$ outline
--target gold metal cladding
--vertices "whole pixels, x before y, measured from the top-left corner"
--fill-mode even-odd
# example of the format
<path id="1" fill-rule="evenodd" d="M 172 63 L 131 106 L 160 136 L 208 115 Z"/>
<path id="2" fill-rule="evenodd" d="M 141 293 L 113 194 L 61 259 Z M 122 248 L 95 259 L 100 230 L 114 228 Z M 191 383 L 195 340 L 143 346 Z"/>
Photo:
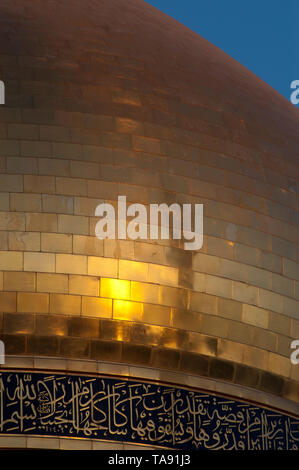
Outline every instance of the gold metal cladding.
<path id="1" fill-rule="evenodd" d="M 194 338 L 195 333 L 185 330 L 146 325 L 139 322 L 130 322 L 118 320 L 94 319 L 88 319 L 77 317 L 70 317 L 61 323 L 62 316 L 53 317 L 42 326 L 44 316 L 40 315 L 37 319 L 37 330 L 31 327 L 32 334 L 24 334 L 28 332 L 24 328 L 21 335 L 12 333 L 13 329 L 2 335 L 6 348 L 7 356 L 19 354 L 26 356 L 45 356 L 99 360 L 106 360 L 159 368 L 171 371 L 179 371 L 195 375 L 227 381 L 275 394 L 294 401 L 298 402 L 298 384 L 293 380 L 265 371 L 258 367 L 237 362 L 233 354 L 235 348 L 239 347 L 238 343 L 231 344 L 218 338 L 206 336 L 198 333 Z M 29 326 L 30 319 L 29 314 L 24 319 Z M 231 358 L 226 354 L 222 354 L 226 350 L 231 352 Z M 66 334 L 58 336 L 59 331 Z"/>
<path id="2" fill-rule="evenodd" d="M 298 115 L 270 89 L 224 54 L 221 59 L 223 73 L 219 76 L 218 61 L 219 52 L 199 37 L 176 25 L 144 2 L 135 2 L 136 15 L 127 14 L 124 25 L 112 9 L 115 2 L 103 1 L 100 13 L 94 5 L 87 13 L 83 2 L 70 12 L 70 21 L 65 23 L 65 1 L 56 2 L 57 12 L 53 17 L 52 1 L 44 0 L 42 9 L 34 2 L 0 0 L 0 20 L 18 33 L 11 42 L 9 35 L 2 37 L 1 80 L 12 82 L 6 89 L 6 105 L 0 107 L 0 339 L 4 341 L 7 355 L 16 354 L 104 360 L 162 368 L 166 373 L 181 370 L 198 376 L 215 378 L 298 400 L 299 366 L 290 362 L 290 342 L 299 338 L 299 295 L 296 175 L 298 171 Z M 201 250 L 193 252 L 184 251 L 182 240 L 98 240 L 95 236 L 95 207 L 102 202 L 110 202 L 115 208 L 118 195 L 126 195 L 128 203 L 157 204 L 204 204 L 204 243 Z M 73 24 L 77 24 L 76 14 L 85 18 L 85 36 L 74 34 Z M 104 25 L 107 18 L 113 18 L 108 29 Z M 163 43 L 163 52 L 153 44 Z"/>

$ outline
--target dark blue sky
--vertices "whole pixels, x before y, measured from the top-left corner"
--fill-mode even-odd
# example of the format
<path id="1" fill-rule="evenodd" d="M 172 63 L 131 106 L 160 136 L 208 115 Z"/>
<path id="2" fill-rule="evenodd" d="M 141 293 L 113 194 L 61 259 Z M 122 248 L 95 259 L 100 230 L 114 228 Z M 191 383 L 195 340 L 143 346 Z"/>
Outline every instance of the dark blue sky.
<path id="1" fill-rule="evenodd" d="M 150 0 L 146 0 L 150 4 L 184 24 L 229 54 L 277 90 L 289 100 L 290 96 L 290 81 L 299 80 L 299 0 Z"/>

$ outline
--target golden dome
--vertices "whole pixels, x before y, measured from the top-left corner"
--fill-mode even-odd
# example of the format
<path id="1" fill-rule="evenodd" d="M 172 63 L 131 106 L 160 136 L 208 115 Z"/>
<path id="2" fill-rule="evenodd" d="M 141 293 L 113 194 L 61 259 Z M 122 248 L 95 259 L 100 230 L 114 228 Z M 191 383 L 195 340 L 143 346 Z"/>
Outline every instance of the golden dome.
<path id="1" fill-rule="evenodd" d="M 298 366 L 290 362 L 290 341 L 299 338 L 298 293 L 298 228 L 297 207 L 299 136 L 299 114 L 297 109 L 264 82 L 223 52 L 189 29 L 140 0 L 34 0 L 2 0 L 0 6 L 0 78 L 5 84 L 6 104 L 0 107 L 0 136 L 1 186 L 0 238 L 1 248 L 0 337 L 5 343 L 6 367 L 33 366 L 49 370 L 54 368 L 96 371 L 98 360 L 112 365 L 100 370 L 126 376 L 132 366 L 140 377 L 146 368 L 153 377 L 166 382 L 189 383 L 186 377 L 198 377 L 206 387 L 269 404 L 293 412 L 298 401 Z M 186 251 L 179 240 L 98 240 L 95 236 L 95 208 L 102 201 L 116 203 L 118 195 L 125 195 L 131 203 L 202 203 L 204 208 L 204 245 L 199 251 Z"/>

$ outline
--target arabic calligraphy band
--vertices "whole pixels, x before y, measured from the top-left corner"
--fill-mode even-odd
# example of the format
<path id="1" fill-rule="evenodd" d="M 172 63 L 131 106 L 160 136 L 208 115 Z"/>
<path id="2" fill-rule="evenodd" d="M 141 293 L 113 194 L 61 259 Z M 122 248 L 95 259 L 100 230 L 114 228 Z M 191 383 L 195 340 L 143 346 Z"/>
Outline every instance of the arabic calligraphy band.
<path id="1" fill-rule="evenodd" d="M 0 435 L 27 435 L 73 437 L 85 439 L 96 439 L 149 445 L 157 447 L 177 449 L 250 450 L 258 450 L 299 449 L 299 420 L 291 416 L 251 404 L 202 392 L 146 382 L 141 382 L 96 376 L 69 375 L 31 372 L 26 373 L 3 371 L 0 375 Z"/>

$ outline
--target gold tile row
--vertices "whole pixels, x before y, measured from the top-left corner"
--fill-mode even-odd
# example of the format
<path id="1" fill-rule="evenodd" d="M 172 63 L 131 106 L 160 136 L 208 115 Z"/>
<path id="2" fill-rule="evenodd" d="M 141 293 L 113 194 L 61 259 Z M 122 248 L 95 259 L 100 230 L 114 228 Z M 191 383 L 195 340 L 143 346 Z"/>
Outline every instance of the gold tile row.
<path id="1" fill-rule="evenodd" d="M 255 287 L 267 289 L 282 295 L 298 299 L 299 291 L 299 283 L 297 263 L 286 257 L 238 243 L 217 238 L 205 236 L 203 248 L 198 252 L 191 254 L 173 246 L 167 246 L 168 241 L 164 241 L 164 245 L 142 241 L 118 240 L 98 240 L 95 236 L 66 233 L 41 233 L 16 230 L 12 232 L 0 231 L 0 269 L 7 270 L 32 270 L 36 264 L 36 271 L 41 271 L 38 265 L 45 265 L 43 271 L 54 272 L 62 269 L 62 265 L 69 264 L 71 271 L 77 274 L 88 274 L 93 275 L 97 271 L 100 276 L 105 265 L 105 258 L 114 259 L 111 263 L 111 269 L 102 274 L 113 277 L 127 278 L 133 280 L 140 280 L 176 286 L 182 278 L 183 271 L 189 272 L 190 284 L 195 283 L 194 275 L 191 270 L 218 277 L 224 291 L 229 289 L 228 283 L 221 278 L 248 283 Z M 243 255 L 228 258 L 223 244 L 228 246 L 234 245 Z M 10 217 L 9 225 L 13 228 L 17 213 L 0 213 L 6 217 Z M 206 277 L 207 289 L 213 289 L 212 279 Z M 210 239 L 218 249 L 208 250 Z M 81 266 L 72 266 L 77 260 Z M 256 256 L 252 256 L 252 250 L 256 250 Z M 22 251 L 26 252 L 23 258 Z M 58 266 L 56 270 L 56 260 Z"/>
<path id="2" fill-rule="evenodd" d="M 299 327 L 299 321 L 289 322 L 289 330 L 285 331 L 280 327 L 276 318 L 276 331 L 270 331 L 259 321 L 245 323 L 242 319 L 236 320 L 215 314 L 198 313 L 178 308 L 120 299 L 59 294 L 0 292 L 0 298 L 1 310 L 5 313 L 0 313 L 0 323 L 6 332 L 17 333 L 28 333 L 34 326 L 35 320 L 41 322 L 43 328 L 47 325 L 44 334 L 49 335 L 47 329 L 58 335 L 66 336 L 70 333 L 65 329 L 65 323 L 69 317 L 84 329 L 88 328 L 90 336 L 97 335 L 97 322 L 105 319 L 111 322 L 109 329 L 113 331 L 121 326 L 122 334 L 118 331 L 117 336 L 118 340 L 124 339 L 123 334 L 134 325 L 135 341 L 147 344 L 156 333 L 163 330 L 164 345 L 189 350 L 192 344 L 192 351 L 202 347 L 202 343 L 198 343 L 198 334 L 205 335 L 215 339 L 220 338 L 245 345 L 254 346 L 258 349 L 269 351 L 289 358 L 291 353 L 290 344 L 295 337 Z M 116 340 L 110 332 L 106 339 Z"/>
<path id="3" fill-rule="evenodd" d="M 182 360 L 186 361 L 189 354 L 188 361 L 193 373 L 200 373 L 200 368 L 196 371 L 197 366 L 196 355 L 202 355 L 207 360 L 215 359 L 220 360 L 219 367 L 227 361 L 233 365 L 237 364 L 276 374 L 283 377 L 299 381 L 298 368 L 290 363 L 290 358 L 276 352 L 224 338 L 214 337 L 207 334 L 158 326 L 141 324 L 136 322 L 114 321 L 102 319 L 100 323 L 96 325 L 95 320 L 81 321 L 77 318 L 69 318 L 59 325 L 54 317 L 52 323 L 47 319 L 43 319 L 40 314 L 34 325 L 28 316 L 23 322 L 17 318 L 12 319 L 9 330 L 9 322 L 2 328 L 1 336 L 5 342 L 8 356 L 17 354 L 61 357 L 88 358 L 114 361 L 119 362 L 127 362 L 133 365 L 142 363 L 148 366 L 168 369 L 183 367 Z M 67 334 L 62 334 L 62 329 L 66 330 Z"/>
<path id="4" fill-rule="evenodd" d="M 70 298 L 78 296 L 102 297 L 111 299 L 152 304 L 218 316 L 258 326 L 263 328 L 290 334 L 291 321 L 296 323 L 297 319 L 296 314 L 299 302 L 269 291 L 250 286 L 246 284 L 199 273 L 194 272 L 194 292 L 189 289 L 151 283 L 106 277 L 69 274 L 17 271 L 0 271 L 0 290 L 3 304 L 10 294 L 4 292 L 19 292 L 19 298 L 29 297 L 38 305 L 38 299 L 49 294 L 69 294 Z M 101 268 L 103 275 L 108 270 L 114 269 L 113 263 L 119 260 L 90 257 L 90 268 L 94 274 L 98 274 Z M 138 272 L 147 272 L 149 265 L 142 263 L 131 262 L 133 268 L 127 277 L 138 278 Z M 81 256 L 75 258 L 74 271 L 80 264 Z M 13 263 L 13 258 L 7 257 L 7 263 Z M 124 261 L 121 265 L 127 267 L 128 261 Z M 158 269 L 156 265 L 152 265 L 154 271 Z M 30 300 L 26 308 L 30 309 Z M 0 307 L 3 311 L 6 307 Z M 44 260 L 43 256 L 40 261 Z"/>
<path id="5" fill-rule="evenodd" d="M 184 153 L 178 144 L 173 144 L 173 150 L 170 154 L 164 149 L 172 143 L 167 141 L 133 135 L 131 136 L 132 132 L 106 135 L 118 139 L 120 148 L 124 143 L 127 149 L 123 148 L 122 152 L 139 152 L 139 162 L 146 159 L 147 154 L 155 154 L 156 166 L 157 171 L 163 169 L 166 173 L 177 176 L 180 180 L 185 182 L 186 192 L 193 194 L 201 194 L 198 187 L 208 183 L 210 190 L 205 190 L 204 195 L 209 194 L 211 198 L 247 209 L 257 211 L 263 214 L 273 213 L 278 218 L 285 219 L 284 204 L 292 209 L 295 204 L 292 192 L 285 190 L 286 196 L 281 198 L 273 191 L 268 190 L 266 195 L 260 181 L 255 178 L 260 176 L 257 171 L 255 177 L 240 174 L 237 170 L 232 158 L 230 170 L 217 168 L 218 160 L 211 165 L 211 159 L 202 158 L 200 164 L 196 161 L 191 161 L 184 158 Z M 97 145 L 83 145 L 79 143 L 56 143 L 54 150 L 57 169 L 54 174 L 60 177 L 80 177 L 93 178 L 100 173 L 99 164 L 91 160 L 92 153 L 89 147 L 101 150 L 103 146 Z M 24 143 L 20 151 L 32 157 L 36 153 L 39 146 L 44 152 L 48 142 L 36 141 L 32 135 L 33 141 Z M 53 162 L 50 148 L 49 154 L 40 159 L 39 170 L 43 175 L 53 175 Z M 128 157 L 125 162 L 119 159 L 111 152 L 113 163 L 121 167 L 128 166 Z M 64 160 L 68 149 L 77 150 L 77 160 L 71 159 Z M 37 163 L 33 157 L 31 172 L 35 173 L 37 169 Z M 28 180 L 24 186 L 30 186 L 30 179 L 36 175 L 26 175 Z M 266 205 L 266 199 L 270 199 L 272 212 Z M 195 173 L 199 174 L 200 184 L 193 177 Z M 83 162 L 77 161 L 81 158 L 84 162 L 84 173 L 81 168 Z M 62 151 L 60 155 L 56 152 L 60 147 Z M 163 157 L 164 165 L 158 163 Z M 55 140 L 55 135 L 52 135 L 50 140 Z M 131 148 L 130 142 L 135 145 Z M 221 192 L 218 187 L 224 188 Z M 18 126 L 26 126 L 24 123 Z M 60 130 L 66 130 L 63 126 Z M 111 150 L 107 144 L 107 150 Z M 93 170 L 89 170 L 89 165 Z M 179 153 L 178 157 L 175 153 Z M 104 164 L 108 162 L 100 162 Z"/>
<path id="6" fill-rule="evenodd" d="M 172 202 L 175 194 L 175 200 L 180 203 L 196 203 L 200 202 L 204 204 L 204 214 L 209 228 L 214 225 L 212 231 L 205 232 L 213 237 L 227 238 L 223 230 L 224 226 L 234 232 L 232 241 L 236 241 L 236 246 L 230 246 L 225 239 L 217 242 L 211 238 L 206 249 L 212 254 L 219 254 L 220 246 L 223 245 L 222 255 L 230 258 L 234 255 L 236 259 L 245 260 L 251 265 L 258 256 L 258 248 L 262 247 L 268 251 L 272 250 L 279 254 L 281 250 L 286 254 L 291 251 L 291 256 L 296 260 L 296 247 L 285 246 L 284 239 L 296 245 L 298 233 L 292 218 L 285 220 L 285 214 L 294 209 L 279 206 L 273 214 L 256 213 L 254 208 L 237 205 L 234 200 L 227 202 L 220 202 L 222 191 L 212 196 L 205 189 L 199 194 L 188 194 L 186 187 L 191 185 L 188 179 L 165 173 L 167 177 L 163 183 L 164 189 L 151 187 L 156 172 L 148 175 L 149 169 L 138 171 L 136 167 L 136 158 L 131 158 L 133 165 L 131 169 L 137 180 L 123 183 L 115 182 L 120 178 L 118 174 L 111 175 L 110 181 L 92 179 L 72 178 L 37 175 L 24 175 L 24 193 L 23 189 L 23 175 L 0 174 L 1 199 L 0 226 L 2 230 L 10 230 L 72 233 L 80 235 L 94 235 L 94 231 L 96 220 L 93 216 L 96 206 L 104 200 L 115 205 L 118 194 L 127 194 L 133 203 L 137 200 L 146 204 L 163 201 Z M 264 221 L 266 216 L 269 220 L 266 232 L 257 229 Z M 196 188 L 201 187 L 206 181 L 191 180 Z M 82 174 L 88 167 L 88 163 L 74 161 L 75 165 L 82 164 Z M 53 161 L 57 167 L 69 160 L 57 160 Z M 173 187 L 164 187 L 174 177 Z M 53 164 L 51 159 L 39 158 L 41 162 L 49 161 Z M 80 182 L 84 191 L 80 195 Z M 254 196 L 247 193 L 247 199 Z M 273 236 L 276 243 L 271 243 Z M 114 166 L 106 167 L 115 170 Z M 276 240 L 279 236 L 283 241 Z M 48 187 L 50 181 L 53 187 Z M 243 240 L 247 246 L 242 246 Z M 277 219 L 275 214 L 280 214 Z M 251 240 L 255 240 L 253 246 Z M 239 196 L 240 190 L 236 191 Z"/>

